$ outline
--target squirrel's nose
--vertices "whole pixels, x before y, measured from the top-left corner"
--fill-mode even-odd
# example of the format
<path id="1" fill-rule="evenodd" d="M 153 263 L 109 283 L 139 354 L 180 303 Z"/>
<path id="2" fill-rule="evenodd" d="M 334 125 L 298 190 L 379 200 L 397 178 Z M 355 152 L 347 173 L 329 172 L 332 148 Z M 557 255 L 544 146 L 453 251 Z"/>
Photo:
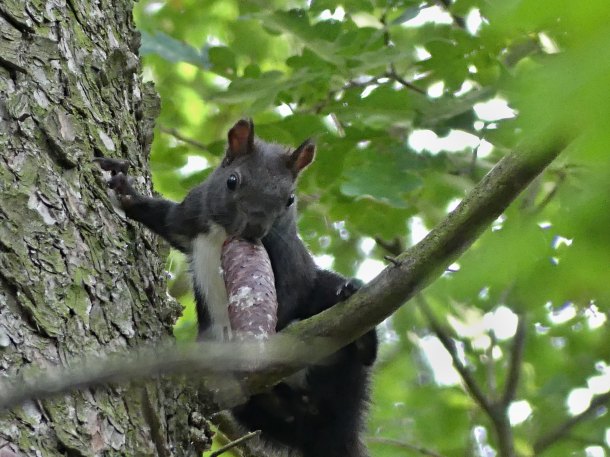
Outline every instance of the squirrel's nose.
<path id="1" fill-rule="evenodd" d="M 254 223 L 248 223 L 244 229 L 241 234 L 242 237 L 248 240 L 254 241 L 258 240 L 262 238 L 266 235 L 267 230 L 262 224 Z"/>
<path id="2" fill-rule="evenodd" d="M 265 217 L 265 213 L 263 210 L 257 209 L 253 209 L 255 210 L 249 210 L 248 212 L 248 216 L 250 220 L 255 220 L 255 221 L 259 220 L 263 220 Z"/>

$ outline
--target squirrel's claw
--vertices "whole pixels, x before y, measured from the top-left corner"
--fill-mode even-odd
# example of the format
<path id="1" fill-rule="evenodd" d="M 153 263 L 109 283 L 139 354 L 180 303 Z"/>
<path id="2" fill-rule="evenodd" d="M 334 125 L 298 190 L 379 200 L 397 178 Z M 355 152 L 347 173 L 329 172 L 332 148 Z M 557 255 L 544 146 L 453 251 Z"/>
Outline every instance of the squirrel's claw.
<path id="1" fill-rule="evenodd" d="M 354 278 L 347 281 L 339 287 L 336 293 L 340 301 L 344 301 L 351 297 L 351 296 L 363 286 L 363 282 Z"/>
<path id="2" fill-rule="evenodd" d="M 120 172 L 117 174 L 115 174 L 109 179 L 107 184 L 109 188 L 113 190 L 120 196 L 131 196 L 136 194 L 131 185 L 130 180 L 124 173 Z"/>
<path id="3" fill-rule="evenodd" d="M 127 160 L 102 157 L 95 157 L 92 161 L 98 164 L 102 170 L 106 171 L 110 171 L 112 176 L 118 175 L 120 173 L 127 174 L 130 164 Z"/>

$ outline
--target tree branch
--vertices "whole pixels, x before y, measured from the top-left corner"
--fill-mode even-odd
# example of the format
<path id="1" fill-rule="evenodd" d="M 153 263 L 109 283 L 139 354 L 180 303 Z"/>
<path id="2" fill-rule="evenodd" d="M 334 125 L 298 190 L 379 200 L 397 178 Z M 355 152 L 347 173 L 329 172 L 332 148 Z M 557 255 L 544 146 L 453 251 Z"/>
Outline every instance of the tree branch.
<path id="1" fill-rule="evenodd" d="M 254 392 L 248 389 L 245 380 L 252 373 L 291 373 L 318 359 L 318 353 L 325 355 L 332 353 L 338 348 L 336 343 L 319 339 L 305 343 L 291 336 L 278 335 L 266 342 L 255 345 L 252 341 L 223 343 L 207 341 L 202 343 L 174 345 L 162 345 L 131 350 L 127 353 L 98 357 L 81 358 L 68 362 L 66 366 L 56 366 L 40 371 L 35 376 L 26 369 L 18 376 L 4 380 L 0 385 L 0 410 L 17 406 L 27 400 L 46 398 L 73 390 L 135 380 L 145 379 L 160 375 L 174 374 L 184 374 L 211 384 L 206 390 L 211 395 L 219 410 L 239 404 Z M 218 383 L 218 373 L 223 373 L 222 384 Z M 234 373 L 233 379 L 225 373 Z"/>
<path id="2" fill-rule="evenodd" d="M 426 95 L 426 91 L 421 89 L 415 85 L 407 81 L 398 74 L 395 67 L 394 63 L 390 63 L 388 70 L 385 75 L 385 76 L 394 81 L 397 82 L 407 89 L 410 89 L 423 95 Z M 380 21 L 383 26 L 384 30 L 383 34 L 386 47 L 391 47 L 391 42 L 390 35 L 387 23 L 387 17 L 385 11 L 380 20 Z"/>
<path id="3" fill-rule="evenodd" d="M 390 64 L 390 69 L 386 72 L 385 76 L 394 81 L 397 82 L 406 88 L 414 91 L 418 93 L 423 95 L 427 95 L 426 91 L 418 87 L 414 84 L 406 80 L 398 74 L 395 68 L 394 64 Z"/>
<path id="4" fill-rule="evenodd" d="M 508 417 L 507 410 L 504 406 L 499 403 L 493 403 L 493 413 L 490 417 L 494 427 L 498 444 L 498 452 L 501 457 L 515 457 L 514 441 L 511 424 Z"/>
<path id="5" fill-rule="evenodd" d="M 428 234 L 422 241 L 399 256 L 396 264 L 389 265 L 383 272 L 350 298 L 317 315 L 292 325 L 262 345 L 206 342 L 204 352 L 198 344 L 170 348 L 164 347 L 137 351 L 137 355 L 71 362 L 68 367 L 54 367 L 33 375 L 6 380 L 0 388 L 0 409 L 15 406 L 30 398 L 44 398 L 71 390 L 163 374 L 204 372 L 241 371 L 241 398 L 224 398 L 224 407 L 236 405 L 243 401 L 245 395 L 263 391 L 303 366 L 315 362 L 361 336 L 388 317 L 404 303 L 434 280 L 469 247 L 535 177 L 556 157 L 566 144 L 565 139 L 557 139 L 553 143 L 529 147 L 526 152 L 509 154 L 496 165 L 446 219 Z"/>
<path id="6" fill-rule="evenodd" d="M 514 338 L 509 368 L 503 396 L 501 400 L 501 405 L 507 409 L 511 402 L 514 400 L 519 381 L 526 333 L 526 321 L 524 316 L 519 316 L 516 332 Z"/>
<path id="7" fill-rule="evenodd" d="M 461 361 L 454 341 L 442 327 L 433 314 L 423 299 L 421 297 L 419 301 L 420 308 L 428 320 L 433 331 L 452 358 L 453 364 L 460 375 L 468 391 L 478 404 L 489 416 L 493 416 L 494 412 L 492 403 L 483 392 L 468 369 L 464 365 Z"/>
<path id="8" fill-rule="evenodd" d="M 487 390 L 492 398 L 496 396 L 497 388 L 496 376 L 495 369 L 495 361 L 493 355 L 493 351 L 497 344 L 496 338 L 494 333 L 490 332 L 489 336 L 490 336 L 491 343 L 485 351 L 485 361 Z"/>
<path id="9" fill-rule="evenodd" d="M 510 424 L 507 413 L 507 406 L 499 402 L 495 402 L 485 395 L 471 374 L 461 361 L 458 354 L 457 349 L 453 340 L 437 321 L 423 300 L 419 304 L 428 319 L 434 332 L 445 348 L 450 353 L 454 366 L 460 375 L 466 386 L 468 391 L 478 404 L 488 416 L 494 427 L 498 442 L 499 454 L 502 457 L 514 457 L 514 441 Z"/>
<path id="10" fill-rule="evenodd" d="M 567 142 L 562 138 L 540 147 L 531 146 L 521 153 L 511 153 L 498 162 L 494 168 L 484 177 L 452 212 L 420 242 L 397 257 L 398 264 L 391 263 L 375 278 L 346 301 L 342 302 L 323 312 L 289 327 L 285 332 L 304 338 L 320 336 L 339 338 L 341 342 L 347 343 L 358 338 L 388 317 L 405 302 L 410 299 L 443 273 L 448 266 L 455 261 L 508 206 L 519 194 L 565 147 Z"/>
<path id="11" fill-rule="evenodd" d="M 235 440 L 244 434 L 244 429 L 236 421 L 228 411 L 222 411 L 212 415 L 209 420 L 217 427 L 222 439 L 227 443 Z M 231 452 L 239 457 L 268 457 L 267 453 L 262 451 L 251 441 L 247 441 L 242 443 L 239 449 L 231 451 Z"/>
<path id="12" fill-rule="evenodd" d="M 581 413 L 572 417 L 561 424 L 551 431 L 544 435 L 535 442 L 534 447 L 534 451 L 535 455 L 539 455 L 557 442 L 566 437 L 569 431 L 574 427 L 594 415 L 600 407 L 610 402 L 610 392 L 607 392 L 594 398 L 587 409 Z"/>
<path id="13" fill-rule="evenodd" d="M 404 246 L 400 238 L 396 237 L 391 241 L 387 241 L 379 237 L 375 237 L 374 239 L 377 244 L 385 250 L 392 256 L 397 256 L 401 254 L 404 250 Z"/>
<path id="14" fill-rule="evenodd" d="M 207 145 L 189 137 L 182 135 L 178 130 L 174 128 L 170 128 L 159 125 L 158 127 L 160 132 L 170 135 L 183 142 L 190 145 L 202 150 L 206 151 L 209 149 Z"/>

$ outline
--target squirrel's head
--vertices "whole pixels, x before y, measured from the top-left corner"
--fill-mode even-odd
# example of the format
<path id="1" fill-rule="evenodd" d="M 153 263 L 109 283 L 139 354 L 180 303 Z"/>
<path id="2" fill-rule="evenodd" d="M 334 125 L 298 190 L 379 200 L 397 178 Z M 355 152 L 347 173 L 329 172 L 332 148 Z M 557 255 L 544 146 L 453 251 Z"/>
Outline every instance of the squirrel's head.
<path id="1" fill-rule="evenodd" d="M 213 219 L 227 230 L 228 234 L 254 240 L 263 238 L 270 230 L 274 222 L 287 211 L 291 211 L 295 200 L 295 186 L 299 173 L 313 161 L 316 147 L 309 139 L 293 150 L 285 146 L 267 143 L 255 137 L 253 120 L 240 120 L 228 131 L 228 144 L 225 156 L 221 164 L 210 177 L 214 191 L 211 199 L 208 203 L 212 212 Z"/>

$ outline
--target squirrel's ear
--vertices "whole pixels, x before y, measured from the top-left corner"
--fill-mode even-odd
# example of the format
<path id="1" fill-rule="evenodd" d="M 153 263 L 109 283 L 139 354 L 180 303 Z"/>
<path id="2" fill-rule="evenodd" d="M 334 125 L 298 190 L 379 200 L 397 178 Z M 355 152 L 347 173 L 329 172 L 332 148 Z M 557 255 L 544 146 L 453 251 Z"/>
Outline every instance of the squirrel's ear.
<path id="1" fill-rule="evenodd" d="M 228 147 L 225 159 L 226 164 L 230 163 L 233 160 L 238 157 L 246 154 L 252 151 L 254 140 L 254 125 L 252 119 L 247 120 L 243 119 L 237 122 L 228 132 Z"/>
<path id="2" fill-rule="evenodd" d="M 293 171 L 295 175 L 296 175 L 313 161 L 315 153 L 315 145 L 309 138 L 299 146 L 290 156 L 288 163 L 289 168 Z"/>

